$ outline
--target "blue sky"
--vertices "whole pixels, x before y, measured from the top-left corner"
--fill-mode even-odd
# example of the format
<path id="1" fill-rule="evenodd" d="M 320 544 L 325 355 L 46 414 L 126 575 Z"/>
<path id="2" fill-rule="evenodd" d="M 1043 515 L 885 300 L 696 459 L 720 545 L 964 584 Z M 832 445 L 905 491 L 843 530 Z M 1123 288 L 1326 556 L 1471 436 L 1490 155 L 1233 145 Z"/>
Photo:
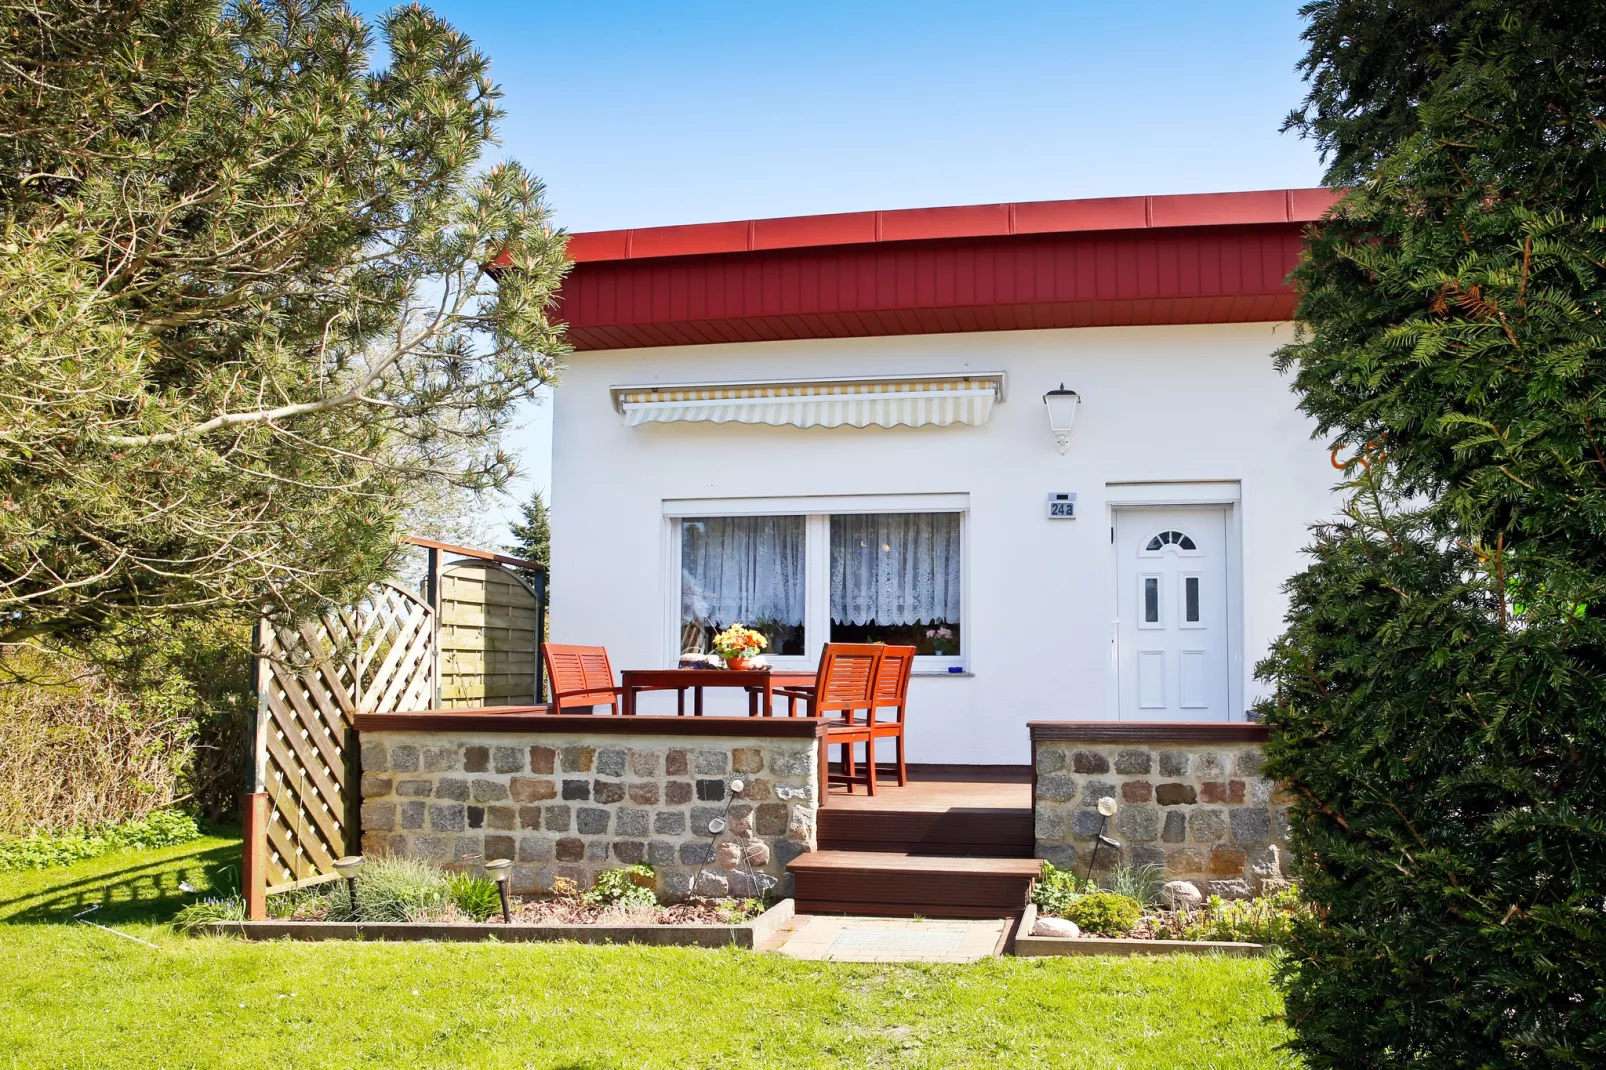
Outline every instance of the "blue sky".
<path id="1" fill-rule="evenodd" d="M 1297 187 L 1319 184 L 1321 165 L 1309 143 L 1278 132 L 1282 118 L 1301 98 L 1298 2 L 1158 3 L 912 3 L 669 2 L 438 0 L 432 6 L 485 50 L 504 93 L 503 152 L 544 178 L 559 224 L 575 231 L 812 213 L 1022 200 Z M 527 487 L 549 485 L 550 423 L 538 410 L 509 444 L 524 453 Z M 363 2 L 359 9 L 375 13 L 388 5 Z"/>

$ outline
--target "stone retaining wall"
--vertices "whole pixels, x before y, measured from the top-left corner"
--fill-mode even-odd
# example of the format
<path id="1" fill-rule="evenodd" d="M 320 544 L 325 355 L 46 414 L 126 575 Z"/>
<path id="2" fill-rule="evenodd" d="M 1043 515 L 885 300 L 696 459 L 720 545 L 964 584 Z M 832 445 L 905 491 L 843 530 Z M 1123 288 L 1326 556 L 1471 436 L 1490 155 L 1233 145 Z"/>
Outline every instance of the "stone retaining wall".
<path id="1" fill-rule="evenodd" d="M 1094 724 L 1033 723 L 1037 855 L 1082 874 L 1087 866 L 1102 819 L 1096 808 L 1100 797 L 1114 797 L 1118 807 L 1105 832 L 1121 844 L 1119 853 L 1101 847 L 1098 862 L 1101 871 L 1121 861 L 1133 867 L 1156 866 L 1166 879 L 1192 882 L 1202 894 L 1242 899 L 1286 886 L 1287 836 L 1286 800 L 1260 770 L 1264 729 L 1251 725 L 1222 725 L 1218 738 L 1165 738 L 1166 725 L 1117 725 L 1101 739 Z M 1210 726 L 1186 726 L 1198 737 Z"/>
<path id="2" fill-rule="evenodd" d="M 510 887 L 517 894 L 545 893 L 559 876 L 589 888 L 602 870 L 638 863 L 655 867 L 660 897 L 673 902 L 690 894 L 701 867 L 697 894 L 748 896 L 770 888 L 790 895 L 785 864 L 816 845 L 817 749 L 814 739 L 656 735 L 644 724 L 642 734 L 363 731 L 361 735 L 363 853 L 424 857 L 451 868 L 470 869 L 496 857 L 515 860 Z M 769 856 L 755 888 L 742 867 L 723 868 L 716 860 L 715 840 L 707 831 L 710 819 L 725 815 L 730 782 L 739 777 L 745 785 L 728 810 L 734 831 L 718 839 L 738 843 L 749 819 L 751 840 L 766 843 Z"/>

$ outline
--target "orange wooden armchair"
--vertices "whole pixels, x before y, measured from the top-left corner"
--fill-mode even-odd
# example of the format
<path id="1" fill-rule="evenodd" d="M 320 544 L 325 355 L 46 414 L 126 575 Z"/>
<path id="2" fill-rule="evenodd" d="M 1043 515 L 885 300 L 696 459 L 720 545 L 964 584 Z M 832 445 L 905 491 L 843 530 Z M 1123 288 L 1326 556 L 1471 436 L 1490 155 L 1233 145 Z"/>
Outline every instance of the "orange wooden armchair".
<path id="1" fill-rule="evenodd" d="M 805 704 L 805 716 L 827 718 L 840 713 L 841 719 L 830 722 L 821 746 L 821 787 L 831 781 L 846 782 L 850 793 L 855 783 L 864 782 L 870 795 L 876 792 L 876 774 L 873 759 L 873 729 L 871 723 L 876 702 L 875 688 L 885 648 L 878 644 L 829 643 L 824 647 L 814 685 L 809 687 L 778 688 L 774 693 L 786 696 L 791 703 L 801 699 Z M 825 759 L 831 745 L 841 745 L 842 773 L 830 773 Z M 865 773 L 856 773 L 851 747 L 860 742 L 866 746 Z M 854 713 L 863 710 L 865 720 L 856 720 Z"/>
<path id="2" fill-rule="evenodd" d="M 546 664 L 552 697 L 551 713 L 590 712 L 592 707 L 607 704 L 615 715 L 620 713 L 619 696 L 622 689 L 614 685 L 614 679 L 606 648 L 601 646 L 588 646 L 542 643 L 541 653 Z"/>
<path id="3" fill-rule="evenodd" d="M 874 763 L 874 741 L 883 738 L 892 738 L 895 742 L 896 776 L 899 786 L 907 786 L 907 777 L 904 748 L 904 726 L 909 685 L 916 652 L 914 646 L 886 646 L 879 666 L 874 687 L 874 706 L 869 715 L 872 737 L 869 760 Z M 895 709 L 895 719 L 891 721 L 877 720 L 877 712 L 888 708 Z"/>

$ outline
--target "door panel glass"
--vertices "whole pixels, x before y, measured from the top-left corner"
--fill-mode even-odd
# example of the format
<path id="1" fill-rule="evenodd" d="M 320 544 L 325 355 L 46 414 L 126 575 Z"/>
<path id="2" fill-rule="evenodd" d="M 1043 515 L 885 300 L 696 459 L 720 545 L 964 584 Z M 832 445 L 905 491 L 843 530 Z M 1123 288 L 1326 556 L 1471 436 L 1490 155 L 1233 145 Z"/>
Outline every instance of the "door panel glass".
<path id="1" fill-rule="evenodd" d="M 1190 576 L 1185 579 L 1184 595 L 1185 599 L 1185 622 L 1196 623 L 1200 621 L 1200 577 Z"/>
<path id="2" fill-rule="evenodd" d="M 1159 623 L 1159 577 L 1145 577 L 1143 583 L 1143 619 L 1145 623 Z"/>

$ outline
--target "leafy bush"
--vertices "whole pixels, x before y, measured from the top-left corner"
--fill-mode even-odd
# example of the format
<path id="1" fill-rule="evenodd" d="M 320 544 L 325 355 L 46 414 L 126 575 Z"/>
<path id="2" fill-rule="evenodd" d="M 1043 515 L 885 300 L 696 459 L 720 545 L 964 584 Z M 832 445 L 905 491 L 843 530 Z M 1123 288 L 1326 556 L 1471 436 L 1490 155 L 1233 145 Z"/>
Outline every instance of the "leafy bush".
<path id="1" fill-rule="evenodd" d="M 482 921 L 500 912 L 501 903 L 497 883 L 490 879 L 465 873 L 451 875 L 447 880 L 447 898 L 461 912 L 476 921 Z"/>
<path id="2" fill-rule="evenodd" d="M 1272 895 L 1248 900 L 1226 901 L 1212 895 L 1205 905 L 1197 910 L 1168 916 L 1156 930 L 1157 937 L 1169 939 L 1247 942 L 1267 944 L 1283 944 L 1290 938 L 1296 920 L 1312 918 L 1310 907 L 1301 899 L 1296 887 Z"/>
<path id="3" fill-rule="evenodd" d="M 1108 936 L 1123 936 L 1133 928 L 1142 913 L 1142 906 L 1132 897 L 1114 893 L 1094 891 L 1077 897 L 1068 904 L 1060 916 L 1075 923 L 1085 931 Z"/>
<path id="4" fill-rule="evenodd" d="M 255 702 L 251 691 L 250 623 L 225 619 L 185 622 L 148 622 L 136 631 L 127 627 L 89 643 L 46 652 L 24 646 L 0 649 L 0 837 L 43 833 L 66 834 L 137 820 L 180 801 L 215 820 L 233 812 L 243 786 L 243 763 Z"/>
<path id="5" fill-rule="evenodd" d="M 598 874 L 594 888 L 582 897 L 589 906 L 658 906 L 658 900 L 650 885 L 655 876 L 654 869 L 645 865 L 633 865 L 628 867 L 610 869 Z"/>
<path id="6" fill-rule="evenodd" d="M 1064 917 L 1066 909 L 1092 887 L 1081 880 L 1070 870 L 1061 869 L 1049 861 L 1044 860 L 1031 899 L 1043 914 Z"/>
<path id="7" fill-rule="evenodd" d="M 202 833 L 194 816 L 176 810 L 155 811 L 143 819 L 112 826 L 96 832 L 76 831 L 64 834 L 38 834 L 0 842 L 0 872 L 41 868 L 72 863 L 122 849 L 166 847 L 193 841 L 201 837 Z"/>
<path id="8" fill-rule="evenodd" d="M 223 921 L 244 921 L 246 916 L 245 902 L 239 895 L 217 898 L 207 898 L 185 905 L 175 914 L 174 925 L 182 932 L 192 932 L 209 923 Z"/>

